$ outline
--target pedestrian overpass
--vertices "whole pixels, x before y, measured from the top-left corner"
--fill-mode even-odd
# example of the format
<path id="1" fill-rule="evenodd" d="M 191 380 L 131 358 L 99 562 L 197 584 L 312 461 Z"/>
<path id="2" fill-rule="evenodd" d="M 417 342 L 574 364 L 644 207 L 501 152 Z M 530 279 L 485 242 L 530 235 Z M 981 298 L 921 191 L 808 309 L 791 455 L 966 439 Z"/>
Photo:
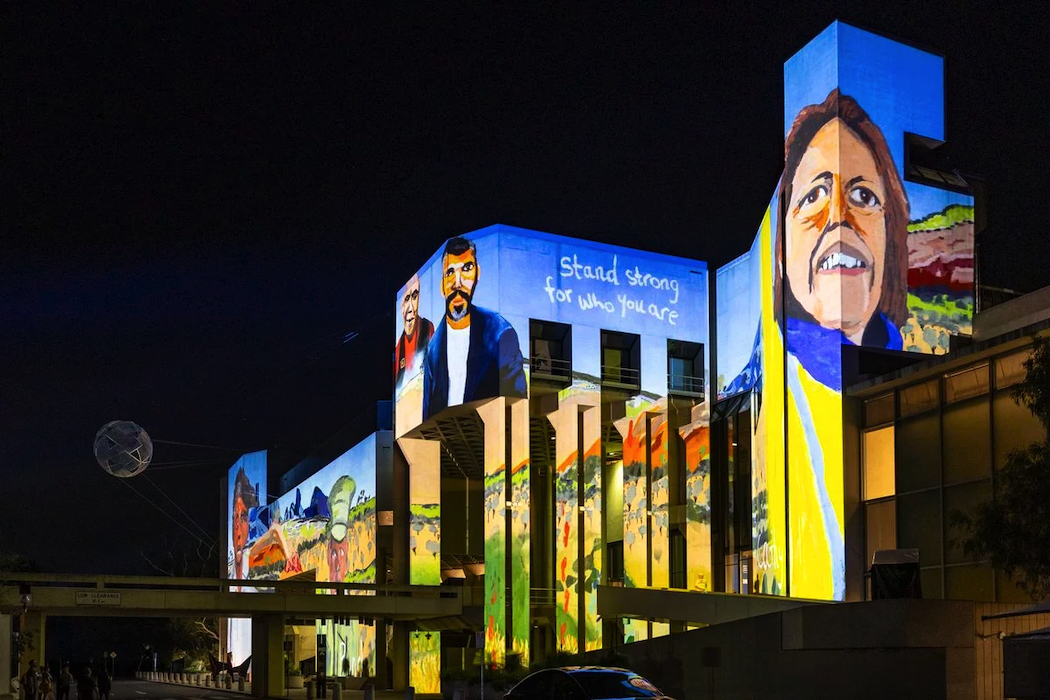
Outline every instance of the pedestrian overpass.
<path id="1" fill-rule="evenodd" d="M 386 625 L 394 625 L 394 682 L 408 673 L 399 661 L 408 655 L 396 653 L 398 640 L 407 645 L 407 634 L 397 635 L 398 628 L 423 621 L 436 629 L 462 620 L 465 608 L 482 605 L 481 596 L 467 587 L 353 584 L 341 584 L 300 579 L 249 582 L 223 579 L 60 574 L 0 573 L 0 688 L 9 688 L 12 647 L 12 616 L 23 616 L 22 629 L 33 632 L 36 648 L 22 656 L 24 664 L 33 657 L 41 665 L 45 658 L 45 625 L 47 616 L 216 617 L 240 617 L 252 619 L 252 695 L 260 697 L 282 695 L 284 683 L 283 653 L 284 629 L 288 620 L 308 620 L 341 617 L 359 617 L 375 620 L 380 640 L 386 637 Z M 378 644 L 377 680 L 386 682 L 386 645 Z M 255 586 L 251 593 L 242 589 L 247 582 Z"/>

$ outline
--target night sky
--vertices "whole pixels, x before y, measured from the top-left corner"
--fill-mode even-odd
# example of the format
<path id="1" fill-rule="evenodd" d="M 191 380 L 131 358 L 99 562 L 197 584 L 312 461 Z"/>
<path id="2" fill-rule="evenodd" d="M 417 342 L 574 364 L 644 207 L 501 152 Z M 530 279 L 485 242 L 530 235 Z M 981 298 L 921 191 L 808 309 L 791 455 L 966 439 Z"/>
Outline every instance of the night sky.
<path id="1" fill-rule="evenodd" d="M 758 3 L 618 6 L 520 8 L 518 4 L 344 9 L 322 15 L 314 5 L 273 10 L 245 2 L 199 11 L 128 5 L 82 13 L 5 7 L 5 98 L 1 99 L 4 255 L 0 256 L 0 418 L 0 550 L 20 552 L 56 572 L 150 573 L 141 553 L 155 551 L 162 537 L 190 536 L 143 497 L 148 496 L 191 531 L 190 519 L 218 536 L 219 481 L 240 451 L 281 447 L 304 454 L 389 392 L 395 294 L 403 281 L 449 236 L 502 223 L 706 260 L 713 269 L 748 249 L 783 164 L 782 64 L 836 17 L 947 56 L 948 140 L 942 162 L 989 181 L 989 229 L 980 245 L 985 282 L 1029 291 L 1050 283 L 1048 232 L 1050 65 L 1050 3 Z M 112 419 L 134 420 L 159 440 L 223 447 L 231 451 L 157 444 L 156 466 L 126 485 L 102 471 L 91 456 L 94 433 Z"/>

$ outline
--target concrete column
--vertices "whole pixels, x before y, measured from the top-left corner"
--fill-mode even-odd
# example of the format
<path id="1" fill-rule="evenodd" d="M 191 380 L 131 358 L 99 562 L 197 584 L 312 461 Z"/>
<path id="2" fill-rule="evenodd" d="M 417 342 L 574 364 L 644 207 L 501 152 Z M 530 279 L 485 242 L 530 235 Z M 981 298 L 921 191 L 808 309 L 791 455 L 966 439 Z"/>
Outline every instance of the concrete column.
<path id="1" fill-rule="evenodd" d="M 4 614 L 0 616 L 0 698 L 11 698 L 10 690 L 12 651 L 12 619 L 10 615 Z"/>
<path id="2" fill-rule="evenodd" d="M 25 669 L 31 659 L 36 661 L 38 666 L 43 667 L 45 656 L 45 642 L 46 614 L 41 612 L 28 612 L 23 617 L 23 623 L 21 627 L 21 633 L 31 633 L 33 649 L 22 652 L 20 659 L 20 668 Z"/>
<path id="3" fill-rule="evenodd" d="M 399 691 L 408 687 L 409 671 L 409 649 L 410 623 L 395 620 L 392 644 L 393 668 L 393 689 Z"/>
<path id="4" fill-rule="evenodd" d="M 252 616 L 252 695 L 258 697 L 275 697 L 284 695 L 283 641 L 284 637 L 284 617 L 278 613 Z"/>
<path id="5" fill-rule="evenodd" d="M 379 618 L 375 622 L 376 630 L 376 667 L 374 670 L 374 675 L 376 682 L 376 686 L 380 689 L 387 689 L 389 682 L 387 667 L 387 627 L 385 619 Z"/>

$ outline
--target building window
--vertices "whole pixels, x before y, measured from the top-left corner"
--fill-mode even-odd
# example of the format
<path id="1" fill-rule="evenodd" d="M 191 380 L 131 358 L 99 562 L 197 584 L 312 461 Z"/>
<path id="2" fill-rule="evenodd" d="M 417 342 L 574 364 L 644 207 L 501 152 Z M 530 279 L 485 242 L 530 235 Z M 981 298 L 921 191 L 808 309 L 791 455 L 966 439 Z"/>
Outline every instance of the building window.
<path id="1" fill-rule="evenodd" d="M 943 521 L 941 507 L 941 493 L 938 488 L 912 494 L 899 496 L 896 501 L 897 515 L 897 547 L 902 548 L 918 548 L 921 567 L 938 566 L 942 565 L 942 533 Z M 923 594 L 927 593 L 925 580 L 923 582 Z"/>
<path id="2" fill-rule="evenodd" d="M 961 371 L 956 373 L 945 376 L 945 402 L 949 403 L 981 395 L 989 391 L 989 365 L 985 363 Z"/>
<path id="3" fill-rule="evenodd" d="M 902 388 L 899 393 L 900 403 L 900 417 L 904 417 L 916 414 L 936 407 L 939 403 L 938 387 L 939 383 L 937 378 L 923 383 Z"/>
<path id="4" fill-rule="evenodd" d="M 991 500 L 992 492 L 991 481 L 987 479 L 980 481 L 944 488 L 945 534 L 946 549 L 945 554 L 945 563 L 952 564 L 974 562 L 973 557 L 966 554 L 964 544 L 967 533 L 962 527 L 952 524 L 951 513 L 956 512 L 972 515 L 976 507 Z"/>
<path id="5" fill-rule="evenodd" d="M 571 326 L 557 322 L 530 320 L 530 371 L 532 377 L 563 382 L 570 382 L 572 377 Z"/>
<path id="6" fill-rule="evenodd" d="M 991 565 L 986 564 L 946 567 L 944 572 L 946 593 L 948 599 L 955 600 L 966 600 L 992 602 L 994 598 L 993 582 L 995 577 Z"/>
<path id="7" fill-rule="evenodd" d="M 943 460 L 944 480 L 945 484 L 966 482 L 990 477 L 992 470 L 991 431 L 990 403 L 987 396 L 953 405 L 945 408 L 942 415 L 943 437 Z"/>
<path id="8" fill-rule="evenodd" d="M 875 552 L 880 550 L 895 549 L 897 541 L 896 514 L 896 504 L 893 499 L 882 501 L 865 505 L 866 549 L 866 557 L 865 566 L 870 567 Z"/>
<path id="9" fill-rule="evenodd" d="M 941 445 L 940 416 L 935 412 L 928 412 L 920 416 L 900 421 L 895 426 L 894 442 L 895 446 L 895 488 L 897 495 L 941 485 Z"/>
<path id="10" fill-rule="evenodd" d="M 671 588 L 682 589 L 687 588 L 686 573 L 686 544 L 684 535 L 677 527 L 670 530 L 670 579 L 669 583 Z"/>
<path id="11" fill-rule="evenodd" d="M 864 423 L 865 427 L 872 427 L 892 422 L 894 418 L 894 396 L 892 392 L 883 396 L 873 399 L 864 402 Z"/>
<path id="12" fill-rule="evenodd" d="M 606 547 L 607 553 L 606 569 L 609 583 L 612 584 L 618 583 L 622 585 L 624 578 L 624 556 L 623 541 L 609 542 Z"/>
<path id="13" fill-rule="evenodd" d="M 702 396 L 704 391 L 704 348 L 703 344 L 674 340 L 668 340 L 668 383 L 669 391 L 673 393 Z"/>
<path id="14" fill-rule="evenodd" d="M 1027 374 L 1023 364 L 1032 354 L 1031 348 L 1001 357 L 995 359 L 995 384 L 997 390 L 1022 382 Z"/>
<path id="15" fill-rule="evenodd" d="M 1046 431 L 1037 417 L 1026 407 L 1015 402 L 1009 391 L 995 393 L 992 401 L 993 445 L 993 461 L 996 469 L 1004 466 L 1009 455 L 1014 449 L 1045 439 Z"/>
<path id="16" fill-rule="evenodd" d="M 894 426 L 890 425 L 883 428 L 864 432 L 863 445 L 864 500 L 872 500 L 893 495 L 895 491 L 895 453 Z"/>
<path id="17" fill-rule="evenodd" d="M 602 330 L 601 335 L 602 356 L 601 361 L 601 379 L 603 384 L 625 388 L 636 389 L 640 387 L 640 339 L 638 335 L 621 333 Z"/>

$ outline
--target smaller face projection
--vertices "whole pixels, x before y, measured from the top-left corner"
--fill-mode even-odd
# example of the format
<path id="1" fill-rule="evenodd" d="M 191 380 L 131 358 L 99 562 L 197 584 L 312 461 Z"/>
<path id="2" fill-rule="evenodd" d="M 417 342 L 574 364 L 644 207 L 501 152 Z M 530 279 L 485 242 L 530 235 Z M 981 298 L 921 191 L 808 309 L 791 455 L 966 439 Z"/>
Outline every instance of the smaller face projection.
<path id="1" fill-rule="evenodd" d="M 792 293 L 800 304 L 822 327 L 842 330 L 848 337 L 862 332 L 878 307 L 883 285 L 886 244 L 886 221 L 883 207 L 887 187 L 878 173 L 873 155 L 857 135 L 836 118 L 819 130 L 810 143 L 799 164 L 791 184 L 793 201 L 787 203 L 785 255 L 787 276 Z"/>
<path id="2" fill-rule="evenodd" d="M 418 315 L 420 283 L 418 277 L 414 276 L 406 286 L 402 297 L 401 308 L 403 318 L 405 335 L 409 337 L 413 336 L 415 331 Z"/>
<path id="3" fill-rule="evenodd" d="M 446 314 L 451 322 L 461 321 L 468 315 L 475 285 L 477 281 L 479 272 L 474 253 L 470 250 L 458 255 L 447 254 L 444 258 L 444 270 L 441 283 L 443 296 L 446 300 Z"/>
<path id="4" fill-rule="evenodd" d="M 347 538 L 342 540 L 329 540 L 327 553 L 329 569 L 329 580 L 335 582 L 343 582 L 347 576 L 348 570 L 348 548 L 349 542 Z"/>
<path id="5" fill-rule="evenodd" d="M 233 510 L 233 540 L 235 553 L 240 554 L 247 542 L 249 530 L 249 510 L 242 498 L 238 497 L 234 499 Z"/>

